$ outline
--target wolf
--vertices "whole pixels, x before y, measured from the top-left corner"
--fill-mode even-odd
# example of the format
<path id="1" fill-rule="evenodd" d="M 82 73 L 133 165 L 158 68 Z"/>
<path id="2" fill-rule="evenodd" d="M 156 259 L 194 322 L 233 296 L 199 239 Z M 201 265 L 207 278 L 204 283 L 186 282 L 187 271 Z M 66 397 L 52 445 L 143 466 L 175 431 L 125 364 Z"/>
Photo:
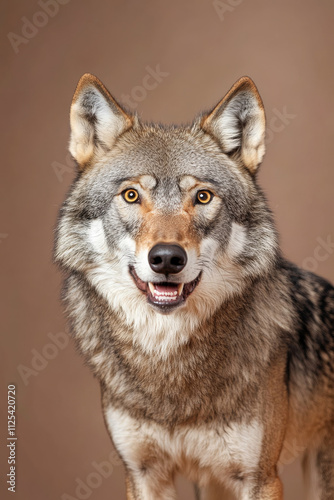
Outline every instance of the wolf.
<path id="1" fill-rule="evenodd" d="M 302 456 L 309 500 L 334 500 L 334 288 L 327 281 L 288 262 L 281 253 L 273 217 L 256 177 L 265 152 L 265 112 L 259 92 L 250 77 L 242 77 L 210 112 L 201 113 L 189 126 L 167 126 L 145 123 L 121 106 L 95 76 L 86 73 L 78 83 L 70 110 L 71 133 L 70 151 L 78 166 L 77 176 L 60 211 L 56 234 L 55 259 L 64 273 L 63 299 L 74 340 L 100 383 L 103 413 L 107 429 L 126 470 L 127 500 L 175 500 L 174 476 L 181 473 L 195 484 L 197 497 L 203 500 L 282 500 L 283 490 L 279 475 L 280 467 L 298 455 Z"/>

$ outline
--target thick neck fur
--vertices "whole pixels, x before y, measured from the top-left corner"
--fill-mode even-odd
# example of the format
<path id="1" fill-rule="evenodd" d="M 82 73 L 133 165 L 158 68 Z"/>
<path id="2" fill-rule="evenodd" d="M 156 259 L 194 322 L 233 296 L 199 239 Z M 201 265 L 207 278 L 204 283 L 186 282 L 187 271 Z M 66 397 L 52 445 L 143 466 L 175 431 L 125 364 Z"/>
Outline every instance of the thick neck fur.
<path id="1" fill-rule="evenodd" d="M 210 419 L 217 412 L 231 417 L 237 402 L 244 401 L 239 407 L 242 414 L 249 398 L 256 398 L 269 364 L 274 362 L 272 353 L 278 352 L 283 332 L 289 330 L 289 316 L 282 317 L 282 311 L 287 309 L 286 298 L 276 283 L 283 278 L 274 270 L 270 279 L 256 282 L 240 296 L 225 303 L 209 318 L 202 323 L 184 324 L 180 334 L 183 339 L 167 355 L 161 356 L 161 351 L 146 351 L 136 340 L 135 326 L 130 326 L 125 322 L 124 317 L 113 312 L 105 301 L 80 274 L 71 275 L 67 283 L 66 302 L 76 342 L 104 388 L 104 405 L 112 400 L 114 405 L 119 401 L 132 413 L 172 424 L 195 419 Z M 274 308 L 266 305 L 265 298 L 270 292 L 276 299 Z M 148 328 L 147 334 L 155 335 L 154 329 Z"/>

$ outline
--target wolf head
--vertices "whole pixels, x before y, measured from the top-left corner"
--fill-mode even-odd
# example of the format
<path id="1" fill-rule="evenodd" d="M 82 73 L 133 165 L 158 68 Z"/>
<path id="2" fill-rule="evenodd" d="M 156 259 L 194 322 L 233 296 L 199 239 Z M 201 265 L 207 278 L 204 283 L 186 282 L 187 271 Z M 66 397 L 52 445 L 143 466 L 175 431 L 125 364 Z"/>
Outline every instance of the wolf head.
<path id="1" fill-rule="evenodd" d="M 112 311 L 140 329 L 154 324 L 157 330 L 177 325 L 182 329 L 186 323 L 190 328 L 212 315 L 225 301 L 242 292 L 250 283 L 271 270 L 277 256 L 277 239 L 270 212 L 256 181 L 256 172 L 264 156 L 265 118 L 263 104 L 254 83 L 247 77 L 241 78 L 211 112 L 202 114 L 190 126 L 168 127 L 141 123 L 138 118 L 125 111 L 96 77 L 86 74 L 81 78 L 74 95 L 70 113 L 71 127 L 70 151 L 78 165 L 78 175 L 61 211 L 56 242 L 55 258 L 67 270 L 80 273 L 107 302 Z"/>

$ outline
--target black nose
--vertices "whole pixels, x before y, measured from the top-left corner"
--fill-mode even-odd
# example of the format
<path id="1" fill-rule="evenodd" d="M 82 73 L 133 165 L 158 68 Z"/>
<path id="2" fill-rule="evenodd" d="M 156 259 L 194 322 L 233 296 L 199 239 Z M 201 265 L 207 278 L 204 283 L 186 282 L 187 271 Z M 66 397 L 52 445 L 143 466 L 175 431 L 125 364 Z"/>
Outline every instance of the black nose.
<path id="1" fill-rule="evenodd" d="M 152 270 L 158 273 L 165 274 L 175 274 L 180 272 L 185 266 L 187 262 L 187 256 L 185 250 L 181 246 L 174 244 L 156 244 L 150 251 L 148 255 L 148 259 L 150 266 Z"/>

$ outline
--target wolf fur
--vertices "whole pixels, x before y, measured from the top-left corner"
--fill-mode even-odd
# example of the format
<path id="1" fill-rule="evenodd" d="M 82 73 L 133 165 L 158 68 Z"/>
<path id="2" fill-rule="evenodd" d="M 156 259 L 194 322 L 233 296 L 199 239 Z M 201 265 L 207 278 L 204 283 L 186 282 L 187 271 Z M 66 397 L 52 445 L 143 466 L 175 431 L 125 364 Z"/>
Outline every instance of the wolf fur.
<path id="1" fill-rule="evenodd" d="M 122 108 L 96 77 L 86 74 L 80 80 L 72 102 L 70 151 L 78 165 L 78 174 L 60 212 L 55 248 L 55 258 L 66 274 L 63 297 L 74 339 L 101 385 L 103 411 L 107 428 L 126 469 L 128 500 L 171 500 L 176 498 L 174 478 L 178 472 L 194 481 L 200 499 L 278 500 L 284 498 L 277 468 L 286 460 L 284 450 L 304 457 L 309 500 L 334 500 L 334 288 L 324 279 L 296 267 L 282 257 L 272 215 L 257 181 L 257 172 L 264 155 L 265 117 L 262 101 L 252 80 L 246 77 L 241 78 L 211 112 L 202 114 L 189 126 L 167 126 L 145 124 Z M 161 244 L 183 251 L 185 264 L 180 272 L 155 272 L 149 261 L 150 250 Z M 197 196 L 202 192 L 209 202 L 202 204 Z M 137 202 L 125 201 L 128 191 Z"/>

